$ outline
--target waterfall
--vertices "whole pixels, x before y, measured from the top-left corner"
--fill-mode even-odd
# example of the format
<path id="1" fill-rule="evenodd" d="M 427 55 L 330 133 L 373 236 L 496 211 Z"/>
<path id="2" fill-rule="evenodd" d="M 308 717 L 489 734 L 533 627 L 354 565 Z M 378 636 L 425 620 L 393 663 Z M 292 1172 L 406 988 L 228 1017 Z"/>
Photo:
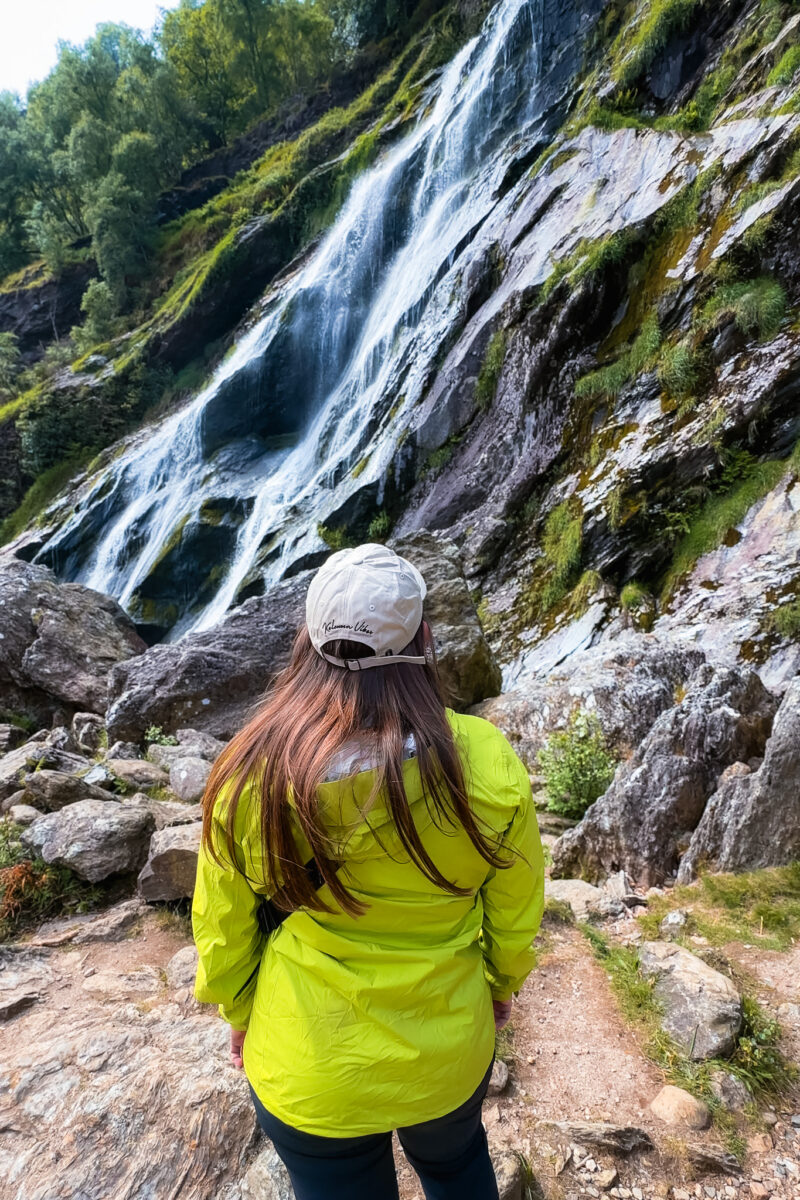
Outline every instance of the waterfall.
<path id="1" fill-rule="evenodd" d="M 56 567 L 58 574 L 111 594 L 146 624 L 146 597 L 159 595 L 166 640 L 215 624 L 253 582 L 277 580 L 325 548 L 317 527 L 369 483 L 379 508 L 400 436 L 435 370 L 437 354 L 459 318 L 458 279 L 478 252 L 478 231 L 496 206 L 513 144 L 535 142 L 543 111 L 536 84 L 540 69 L 538 0 L 500 0 L 477 37 L 463 47 L 443 72 L 435 101 L 419 115 L 412 128 L 355 181 L 336 221 L 304 265 L 272 291 L 265 312 L 190 404 L 133 441 L 109 467 L 35 557 Z M 214 562 L 208 579 L 172 571 L 169 552 L 194 528 L 204 504 L 213 507 L 221 497 L 238 522 L 204 525 L 204 554 Z M 163 618 L 164 596 L 169 600 L 169 619 Z"/>

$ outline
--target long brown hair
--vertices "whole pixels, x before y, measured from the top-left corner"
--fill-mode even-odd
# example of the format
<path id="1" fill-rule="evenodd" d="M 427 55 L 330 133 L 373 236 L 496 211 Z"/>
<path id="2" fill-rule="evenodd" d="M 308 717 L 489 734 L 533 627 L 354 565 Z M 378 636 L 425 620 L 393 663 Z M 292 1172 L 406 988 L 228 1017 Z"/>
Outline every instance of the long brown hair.
<path id="1" fill-rule="evenodd" d="M 235 736 L 214 763 L 203 797 L 203 842 L 217 862 L 221 862 L 212 841 L 212 812 L 220 788 L 232 785 L 224 822 L 229 864 L 246 874 L 237 864 L 234 833 L 236 812 L 245 784 L 252 783 L 259 803 L 262 858 L 274 904 L 288 912 L 302 906 L 317 911 L 331 911 L 313 888 L 292 834 L 289 798 L 324 879 L 342 910 L 359 916 L 367 906 L 355 899 L 336 874 L 335 850 L 319 815 L 317 791 L 338 751 L 357 736 L 371 739 L 376 782 L 365 809 L 382 793 L 405 852 L 428 880 L 452 895 L 467 895 L 470 891 L 445 878 L 424 847 L 412 817 L 403 781 L 403 745 L 409 734 L 413 735 L 425 801 L 434 820 L 455 827 L 460 824 L 481 856 L 494 867 L 507 867 L 511 861 L 499 855 L 497 843 L 481 832 L 470 807 L 462 762 L 446 715 L 430 629 L 425 620 L 404 653 L 425 656 L 426 665 L 392 664 L 355 673 L 329 663 L 314 650 L 305 624 L 296 634 L 291 659 L 244 728 Z M 373 652 L 361 643 L 336 639 L 324 647 L 337 657 L 363 657 Z"/>

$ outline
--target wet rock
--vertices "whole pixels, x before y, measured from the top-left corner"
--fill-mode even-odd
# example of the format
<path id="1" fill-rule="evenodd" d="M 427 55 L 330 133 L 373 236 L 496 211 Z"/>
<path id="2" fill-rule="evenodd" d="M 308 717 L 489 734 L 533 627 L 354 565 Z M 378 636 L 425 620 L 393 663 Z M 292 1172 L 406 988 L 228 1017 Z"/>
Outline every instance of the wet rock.
<path id="1" fill-rule="evenodd" d="M 690 952 L 670 943 L 650 942 L 643 944 L 640 950 L 640 968 L 646 977 L 655 979 L 653 993 L 663 1008 L 662 1026 L 693 1061 L 729 1055 L 733 1051 L 742 1023 L 742 1004 L 740 996 L 731 981 Z"/>
<path id="2" fill-rule="evenodd" d="M 202 828 L 198 822 L 187 825 L 174 826 L 156 831 L 152 837 L 148 858 L 139 876 L 137 887 L 140 895 L 147 901 L 180 899 L 193 896 Z"/>
<path id="3" fill-rule="evenodd" d="M 73 717 L 71 724 L 71 730 L 74 741 L 78 749 L 87 754 L 94 754 L 102 745 L 105 729 L 104 720 L 98 713 L 76 712 Z"/>
<path id="4" fill-rule="evenodd" d="M 169 782 L 169 774 L 155 764 L 143 759 L 116 759 L 108 758 L 104 765 L 107 770 L 126 787 L 148 788 L 165 787 Z"/>
<path id="5" fill-rule="evenodd" d="M 117 801 L 89 799 L 76 802 L 58 811 L 41 816 L 22 832 L 20 840 L 47 862 L 67 866 L 81 878 L 93 882 L 98 882 L 115 873 L 139 870 L 146 856 L 150 835 L 154 825 L 152 816 L 148 811 L 123 805 Z"/>
<path id="6" fill-rule="evenodd" d="M 45 812 L 54 812 L 78 801 L 92 799 L 103 801 L 110 799 L 110 794 L 79 776 L 60 771 L 43 769 L 26 774 L 23 780 L 23 802 Z"/>
<path id="7" fill-rule="evenodd" d="M 171 790 L 183 801 L 192 802 L 198 801 L 202 797 L 211 769 L 212 763 L 206 759 L 197 757 L 180 757 L 173 760 L 169 769 L 169 781 Z"/>
<path id="8" fill-rule="evenodd" d="M 716 670 L 707 664 L 698 669 L 681 703 L 661 715 L 632 757 L 621 765 L 608 791 L 593 804 L 577 828 L 566 832 L 553 847 L 553 877 L 580 876 L 596 880 L 622 867 L 641 886 L 657 885 L 676 871 L 683 842 L 699 824 L 707 800 L 720 773 L 731 764 L 762 753 L 778 703 L 752 670 L 733 668 Z"/>
<path id="9" fill-rule="evenodd" d="M 536 756 L 551 731 L 565 726 L 572 711 L 579 707 L 596 714 L 609 745 L 621 754 L 630 752 L 641 742 L 661 714 L 674 705 L 676 693 L 704 661 L 704 654 L 697 649 L 643 634 L 630 633 L 613 643 L 604 643 L 569 658 L 543 680 L 535 676 L 522 677 L 512 690 L 478 705 L 473 711 L 499 726 L 531 770 L 538 770 Z"/>
<path id="10" fill-rule="evenodd" d="M 133 623 L 115 599 L 76 583 L 60 584 L 50 568 L 7 557 L 0 560 L 0 593 L 4 597 L 0 613 L 0 681 L 9 704 L 25 709 L 48 723 L 54 715 L 82 711 L 105 712 L 108 675 L 114 664 L 139 654 L 146 648 Z"/>
<path id="11" fill-rule="evenodd" d="M 398 553 L 409 559 L 423 574 L 427 587 L 425 613 L 434 633 L 438 666 L 445 694 L 450 705 L 461 710 L 499 692 L 501 685 L 500 669 L 486 640 L 465 578 L 462 558 L 456 545 L 444 536 L 420 530 L 394 540 L 391 544 Z"/>
<path id="12" fill-rule="evenodd" d="M 692 1129 L 703 1130 L 709 1125 L 711 1117 L 709 1107 L 683 1089 L 670 1085 L 665 1085 L 650 1104 L 650 1111 L 663 1122 L 670 1125 L 682 1125 Z"/>
<path id="13" fill-rule="evenodd" d="M 303 618 L 303 605 L 310 574 L 277 585 L 261 596 L 251 598 L 227 614 L 215 628 L 187 635 L 176 642 L 156 644 L 135 658 L 117 665 L 110 673 L 107 724 L 110 738 L 140 742 L 149 725 L 158 725 L 167 733 L 189 726 L 218 737 L 230 738 L 243 724 L 252 704 L 257 700 L 277 672 L 287 663 L 295 631 Z"/>
<path id="14" fill-rule="evenodd" d="M 799 676 L 789 685 L 777 713 L 761 766 L 754 772 L 743 772 L 723 777 L 709 801 L 680 866 L 679 879 L 686 883 L 693 878 L 700 863 L 721 871 L 737 871 L 785 864 L 800 858 L 800 680 Z"/>

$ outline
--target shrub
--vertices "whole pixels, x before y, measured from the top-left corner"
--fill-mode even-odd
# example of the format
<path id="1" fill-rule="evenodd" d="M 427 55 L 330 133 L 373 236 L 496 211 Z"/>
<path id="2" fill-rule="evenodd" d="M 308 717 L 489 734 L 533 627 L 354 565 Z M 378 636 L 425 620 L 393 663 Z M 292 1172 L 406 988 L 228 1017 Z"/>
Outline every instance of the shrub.
<path id="1" fill-rule="evenodd" d="M 612 72 L 614 78 L 622 87 L 630 86 L 647 70 L 674 32 L 688 25 L 696 8 L 702 0 L 651 0 L 646 6 L 643 18 L 631 37 L 625 29 L 618 40 L 617 62 Z"/>
<path id="2" fill-rule="evenodd" d="M 643 585 L 634 580 L 627 583 L 622 589 L 620 596 L 620 604 L 625 610 L 634 612 L 647 605 L 651 600 L 651 595 Z"/>
<path id="3" fill-rule="evenodd" d="M 616 762 L 608 748 L 598 720 L 595 716 L 579 710 L 573 713 L 566 729 L 552 733 L 537 757 L 544 776 L 549 809 L 571 818 L 581 818 L 588 808 L 607 788 L 613 778 Z"/>
<path id="4" fill-rule="evenodd" d="M 505 331 L 501 330 L 494 334 L 489 341 L 485 356 L 478 376 L 476 388 L 476 401 L 479 407 L 484 410 L 490 406 L 495 395 L 504 360 L 506 347 L 506 336 Z"/>
<path id="5" fill-rule="evenodd" d="M 616 362 L 600 368 L 579 379 L 575 385 L 575 393 L 577 397 L 599 397 L 614 398 L 630 379 L 655 365 L 661 343 L 661 335 L 657 316 L 651 313 L 645 317 L 639 333 L 629 348 Z"/>
<path id="6" fill-rule="evenodd" d="M 160 725 L 151 725 L 145 730 L 144 737 L 144 743 L 174 746 L 178 744 L 178 740 L 174 735 L 165 733 Z"/>
<path id="7" fill-rule="evenodd" d="M 334 551 L 338 551 L 352 544 L 347 534 L 347 530 L 345 526 L 341 526 L 333 528 L 327 526 L 322 523 L 318 523 L 317 528 L 318 535 L 328 548 Z"/>

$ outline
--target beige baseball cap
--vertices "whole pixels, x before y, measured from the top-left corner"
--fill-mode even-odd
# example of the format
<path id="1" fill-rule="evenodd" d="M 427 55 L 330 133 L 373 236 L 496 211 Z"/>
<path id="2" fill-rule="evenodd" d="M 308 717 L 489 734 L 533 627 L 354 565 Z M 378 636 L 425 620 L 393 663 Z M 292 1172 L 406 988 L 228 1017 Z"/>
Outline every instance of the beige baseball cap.
<path id="1" fill-rule="evenodd" d="M 411 563 L 384 545 L 368 543 L 360 546 L 335 552 L 326 560 L 312 580 L 306 598 L 306 621 L 313 646 L 322 657 L 334 665 L 355 671 L 395 663 L 426 664 L 425 656 L 404 655 L 399 652 L 416 636 L 422 619 L 423 603 L 427 590 L 423 576 Z M 350 659 L 339 658 L 322 650 L 324 643 L 343 638 L 362 643 L 374 650 L 374 656 Z"/>

